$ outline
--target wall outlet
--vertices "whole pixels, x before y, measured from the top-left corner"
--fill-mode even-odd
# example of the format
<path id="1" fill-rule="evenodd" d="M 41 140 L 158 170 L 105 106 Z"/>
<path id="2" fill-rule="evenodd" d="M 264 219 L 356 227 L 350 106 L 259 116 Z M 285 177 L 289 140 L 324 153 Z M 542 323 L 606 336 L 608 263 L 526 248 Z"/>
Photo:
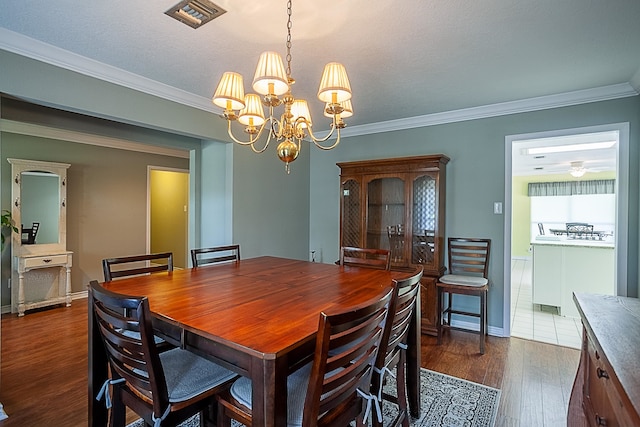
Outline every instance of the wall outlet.
<path id="1" fill-rule="evenodd" d="M 494 202 L 494 209 L 493 213 L 496 214 L 502 214 L 502 202 Z"/>

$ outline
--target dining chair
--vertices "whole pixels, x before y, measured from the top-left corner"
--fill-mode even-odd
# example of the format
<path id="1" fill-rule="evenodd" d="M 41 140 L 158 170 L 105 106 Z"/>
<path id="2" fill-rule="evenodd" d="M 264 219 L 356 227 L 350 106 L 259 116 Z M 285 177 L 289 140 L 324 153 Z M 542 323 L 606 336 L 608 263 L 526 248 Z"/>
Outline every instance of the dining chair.
<path id="1" fill-rule="evenodd" d="M 173 255 L 170 251 L 163 253 L 158 253 L 110 258 L 102 260 L 104 279 L 105 282 L 113 280 L 114 278 L 146 274 L 162 271 L 173 271 Z M 134 264 L 125 268 L 119 268 L 125 264 Z M 113 266 L 119 266 L 114 269 Z"/>
<path id="2" fill-rule="evenodd" d="M 97 397 L 99 401 L 104 395 L 108 406 L 112 401 L 110 426 L 125 426 L 126 406 L 134 411 L 149 425 L 175 426 L 199 412 L 202 421 L 215 409 L 215 395 L 227 388 L 237 376 L 234 372 L 179 347 L 160 354 L 152 341 L 153 333 L 148 298 L 114 293 L 104 288 L 96 281 L 91 281 L 89 288 L 89 305 L 92 309 L 95 322 L 106 352 L 112 378 L 105 382 Z M 113 398 L 109 394 L 109 385 L 112 386 Z M 136 334 L 124 334 L 125 330 Z"/>
<path id="3" fill-rule="evenodd" d="M 102 260 L 104 281 L 108 282 L 116 278 L 146 274 L 163 271 L 173 271 L 173 256 L 171 252 L 159 253 L 111 258 Z M 175 342 L 171 344 L 162 337 L 155 336 L 155 342 L 161 352 L 175 347 L 179 343 Z M 112 266 L 120 266 L 127 264 L 133 264 L 124 269 L 120 268 L 113 269 Z M 134 338 L 138 337 L 136 333 L 132 331 L 125 332 Z M 151 264 L 151 261 L 159 261 L 164 261 L 164 263 L 156 264 L 158 263 Z M 144 266 L 139 266 L 144 262 Z"/>
<path id="4" fill-rule="evenodd" d="M 371 391 L 375 393 L 381 408 L 384 400 L 398 405 L 398 413 L 394 419 L 389 425 L 409 427 L 409 418 L 407 406 L 406 369 L 406 355 L 408 338 L 417 298 L 419 294 L 420 283 L 423 273 L 423 268 L 421 265 L 410 277 L 399 280 L 393 280 L 394 290 L 391 301 L 387 320 L 373 371 Z M 395 396 L 384 392 L 385 376 L 393 373 L 395 367 L 396 390 Z M 372 427 L 382 427 L 382 414 L 372 417 Z"/>
<path id="5" fill-rule="evenodd" d="M 448 251 L 449 273 L 439 278 L 436 284 L 438 301 L 437 342 L 441 344 L 443 327 L 446 319 L 446 326 L 451 327 L 451 314 L 475 317 L 479 318 L 480 348 L 480 353 L 484 354 L 487 329 L 487 298 L 489 282 L 488 277 L 489 258 L 491 243 L 491 239 L 463 238 L 448 238 Z M 480 307 L 479 312 L 471 312 L 452 309 L 453 294 L 478 296 L 480 300 Z M 443 308 L 444 293 L 448 295 L 447 309 Z"/>
<path id="6" fill-rule="evenodd" d="M 363 267 L 374 268 L 386 270 L 390 270 L 390 251 L 384 249 L 362 248 L 357 247 L 343 246 L 340 250 L 340 254 L 339 265 L 349 265 Z"/>
<path id="7" fill-rule="evenodd" d="M 235 261 L 240 261 L 240 245 L 228 245 L 226 246 L 221 246 L 205 248 L 191 249 L 192 266 L 196 267 L 207 264 L 224 262 Z"/>
<path id="8" fill-rule="evenodd" d="M 24 226 L 21 226 L 21 242 L 24 244 L 35 244 L 38 230 L 40 223 L 38 222 L 33 222 L 32 227 L 28 228 L 24 228 Z"/>
<path id="9" fill-rule="evenodd" d="M 363 426 L 373 399 L 370 392 L 372 370 L 383 334 L 383 330 L 393 292 L 392 287 L 386 287 L 379 296 L 367 303 L 343 312 L 320 313 L 313 361 L 290 374 L 287 379 L 287 426 L 337 426 L 344 427 L 354 420 L 358 426 Z M 231 418 L 246 425 L 252 425 L 252 381 L 244 376 L 233 382 L 229 392 L 224 392 L 218 395 L 218 427 L 229 427 Z"/>
<path id="10" fill-rule="evenodd" d="M 391 260 L 393 262 L 401 262 L 405 261 L 404 253 L 405 239 L 404 224 L 399 224 L 397 225 L 391 225 L 387 226 L 387 234 L 389 242 L 389 248 Z"/>

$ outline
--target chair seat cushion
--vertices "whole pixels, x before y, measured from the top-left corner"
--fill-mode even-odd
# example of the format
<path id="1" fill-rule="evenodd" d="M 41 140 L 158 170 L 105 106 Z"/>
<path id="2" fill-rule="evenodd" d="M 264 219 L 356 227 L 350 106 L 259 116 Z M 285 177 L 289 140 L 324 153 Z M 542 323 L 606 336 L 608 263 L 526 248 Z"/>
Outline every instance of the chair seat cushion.
<path id="1" fill-rule="evenodd" d="M 218 386 L 237 377 L 237 374 L 217 364 L 198 356 L 191 352 L 177 348 L 159 354 L 163 365 L 170 402 L 175 403 L 185 401 L 192 398 L 205 391 Z"/>
<path id="2" fill-rule="evenodd" d="M 478 276 L 469 276 L 463 275 L 449 274 L 447 275 L 443 275 L 439 280 L 439 282 L 447 284 L 456 285 L 476 287 L 480 287 L 484 286 L 488 284 L 488 280 L 486 278 Z"/>
<path id="3" fill-rule="evenodd" d="M 312 364 L 309 363 L 288 376 L 287 381 L 287 409 L 288 413 L 287 418 L 287 427 L 301 426 L 302 422 L 304 406 Z M 232 396 L 239 402 L 248 408 L 252 408 L 252 384 L 250 379 L 245 377 L 241 377 L 232 384 L 230 391 Z"/>
<path id="4" fill-rule="evenodd" d="M 122 330 L 122 334 L 126 336 L 134 339 L 139 340 L 141 339 L 140 333 L 135 331 L 129 330 Z M 154 341 L 155 345 L 162 344 L 166 341 L 159 337 L 154 335 Z"/>

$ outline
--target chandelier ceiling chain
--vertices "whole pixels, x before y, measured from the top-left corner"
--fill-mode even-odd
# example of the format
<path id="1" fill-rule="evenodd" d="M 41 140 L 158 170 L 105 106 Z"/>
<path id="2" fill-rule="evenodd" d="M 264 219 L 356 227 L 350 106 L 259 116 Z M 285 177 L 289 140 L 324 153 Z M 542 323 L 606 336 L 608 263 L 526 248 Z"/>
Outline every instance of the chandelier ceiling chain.
<path id="1" fill-rule="evenodd" d="M 308 105 L 306 100 L 294 98 L 290 87 L 296 82 L 291 75 L 292 19 L 292 0 L 288 0 L 287 7 L 286 71 L 280 54 L 273 52 L 263 52 L 260 56 L 252 84 L 252 88 L 263 97 L 250 93 L 245 96 L 242 75 L 234 72 L 225 72 L 221 78 L 212 100 L 214 104 L 224 109 L 223 116 L 228 122 L 228 134 L 233 141 L 241 145 L 249 145 L 254 152 L 261 153 L 267 149 L 272 138 L 278 141 L 277 155 L 285 164 L 286 173 L 290 173 L 290 163 L 294 161 L 300 153 L 302 140 L 307 139 L 320 149 L 331 150 L 340 143 L 340 130 L 346 126 L 343 119 L 353 115 L 351 100 L 352 92 L 345 68 L 341 63 L 331 62 L 325 65 L 317 95 L 319 100 L 325 103 L 324 116 L 331 118 L 330 131 L 322 138 L 316 137 L 311 129 L 313 125 Z M 244 130 L 250 138 L 244 142 L 234 136 L 231 125 L 234 120 L 245 126 Z M 274 108 L 284 104 L 284 111 L 279 119 L 274 116 Z M 267 129 L 265 140 L 260 149 L 255 145 Z M 335 132 L 336 139 L 332 144 L 326 145 L 321 144 L 331 139 Z M 268 108 L 268 117 L 264 116 L 264 107 Z"/>
<path id="2" fill-rule="evenodd" d="M 288 79 L 291 85 L 295 82 L 292 77 L 291 70 L 291 58 L 292 60 L 291 52 L 291 48 L 292 44 L 291 41 L 292 37 L 291 36 L 292 22 L 291 18 L 292 14 L 292 0 L 288 0 L 287 7 L 287 14 L 288 18 L 287 25 L 287 32 L 286 47 L 287 55 L 286 53 L 287 71 L 286 69 Z"/>

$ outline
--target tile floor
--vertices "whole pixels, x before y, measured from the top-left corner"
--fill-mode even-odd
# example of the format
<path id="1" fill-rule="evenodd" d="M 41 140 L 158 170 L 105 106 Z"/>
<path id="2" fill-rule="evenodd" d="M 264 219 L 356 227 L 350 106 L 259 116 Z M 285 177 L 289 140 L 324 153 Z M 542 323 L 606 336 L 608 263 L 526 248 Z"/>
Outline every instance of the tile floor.
<path id="1" fill-rule="evenodd" d="M 511 306 L 511 336 L 554 344 L 579 349 L 581 348 L 582 327 L 580 319 L 560 316 L 554 313 L 552 308 L 532 303 L 532 263 L 530 259 L 512 259 Z"/>

